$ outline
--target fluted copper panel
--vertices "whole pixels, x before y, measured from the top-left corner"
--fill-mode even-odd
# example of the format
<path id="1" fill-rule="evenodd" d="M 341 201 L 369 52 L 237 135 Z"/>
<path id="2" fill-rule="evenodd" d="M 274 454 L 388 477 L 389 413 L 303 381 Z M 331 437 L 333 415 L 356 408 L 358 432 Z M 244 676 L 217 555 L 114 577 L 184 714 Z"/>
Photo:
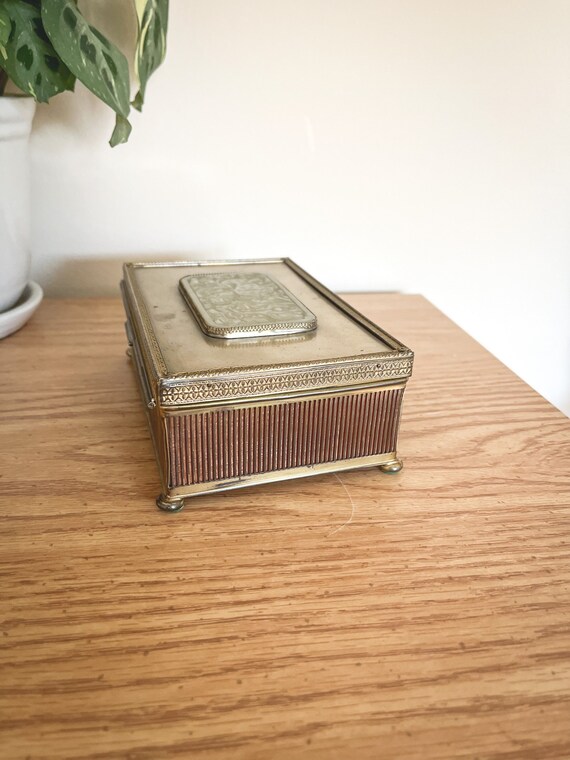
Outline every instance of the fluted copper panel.
<path id="1" fill-rule="evenodd" d="M 230 479 L 242 476 L 391 452 L 396 450 L 399 415 L 403 389 L 389 390 L 288 402 L 259 407 L 215 410 L 201 413 L 167 417 L 167 433 L 170 456 L 170 488 L 204 482 Z"/>

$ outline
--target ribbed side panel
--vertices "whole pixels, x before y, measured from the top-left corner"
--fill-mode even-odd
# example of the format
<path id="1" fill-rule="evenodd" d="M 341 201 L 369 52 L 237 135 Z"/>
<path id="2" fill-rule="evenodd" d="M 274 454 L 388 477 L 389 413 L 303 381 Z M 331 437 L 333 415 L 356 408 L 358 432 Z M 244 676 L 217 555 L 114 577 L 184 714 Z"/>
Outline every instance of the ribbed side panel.
<path id="1" fill-rule="evenodd" d="M 253 408 L 223 409 L 196 414 L 167 417 L 168 440 L 170 453 L 170 486 L 175 487 L 309 465 L 368 456 L 396 451 L 402 388 L 383 391 L 290 402 Z"/>

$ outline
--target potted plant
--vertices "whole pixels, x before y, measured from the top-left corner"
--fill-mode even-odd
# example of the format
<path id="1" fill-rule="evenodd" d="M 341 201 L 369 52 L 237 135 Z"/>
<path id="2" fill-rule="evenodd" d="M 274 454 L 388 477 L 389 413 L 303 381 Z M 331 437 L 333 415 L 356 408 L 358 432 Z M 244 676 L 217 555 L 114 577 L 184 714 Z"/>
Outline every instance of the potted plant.
<path id="1" fill-rule="evenodd" d="M 0 0 L 0 165 L 2 169 L 0 188 L 0 338 L 21 327 L 38 305 L 42 294 L 38 285 L 29 282 L 30 261 L 29 244 L 29 190 L 28 141 L 36 102 L 48 102 L 55 94 L 74 89 L 77 79 L 115 112 L 116 120 L 109 144 L 113 147 L 128 140 L 131 130 L 128 118 L 131 106 L 142 111 L 147 82 L 152 74 L 164 59 L 168 18 L 168 0 L 134 0 L 138 29 L 134 68 L 138 83 L 136 95 L 132 101 L 128 61 L 122 52 L 84 17 L 76 0 Z M 7 94 L 6 87 L 11 80 L 21 94 Z"/>

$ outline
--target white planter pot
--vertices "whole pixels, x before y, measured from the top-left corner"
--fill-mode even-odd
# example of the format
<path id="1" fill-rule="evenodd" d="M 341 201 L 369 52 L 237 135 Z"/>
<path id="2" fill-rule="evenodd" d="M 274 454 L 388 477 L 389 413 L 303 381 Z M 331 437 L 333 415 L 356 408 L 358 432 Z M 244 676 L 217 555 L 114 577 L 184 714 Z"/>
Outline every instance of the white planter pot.
<path id="1" fill-rule="evenodd" d="M 14 306 L 22 294 L 29 280 L 30 272 L 30 198 L 29 137 L 35 109 L 35 102 L 32 98 L 21 96 L 1 96 L 0 101 L 0 165 L 1 169 L 0 186 L 0 314 Z"/>

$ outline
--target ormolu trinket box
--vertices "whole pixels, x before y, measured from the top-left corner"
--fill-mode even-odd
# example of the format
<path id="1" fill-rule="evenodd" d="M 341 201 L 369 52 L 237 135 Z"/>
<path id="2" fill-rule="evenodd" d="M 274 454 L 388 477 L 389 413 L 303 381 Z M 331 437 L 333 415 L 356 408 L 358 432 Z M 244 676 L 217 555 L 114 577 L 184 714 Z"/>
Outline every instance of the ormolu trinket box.
<path id="1" fill-rule="evenodd" d="M 404 387 L 412 371 L 413 353 L 318 282 L 289 259 L 125 264 L 122 289 L 127 318 L 127 334 L 158 462 L 162 487 L 156 505 L 171 512 L 182 508 L 186 497 L 264 482 L 368 466 L 379 466 L 384 472 L 396 472 L 403 466 L 397 455 L 397 440 Z"/>

